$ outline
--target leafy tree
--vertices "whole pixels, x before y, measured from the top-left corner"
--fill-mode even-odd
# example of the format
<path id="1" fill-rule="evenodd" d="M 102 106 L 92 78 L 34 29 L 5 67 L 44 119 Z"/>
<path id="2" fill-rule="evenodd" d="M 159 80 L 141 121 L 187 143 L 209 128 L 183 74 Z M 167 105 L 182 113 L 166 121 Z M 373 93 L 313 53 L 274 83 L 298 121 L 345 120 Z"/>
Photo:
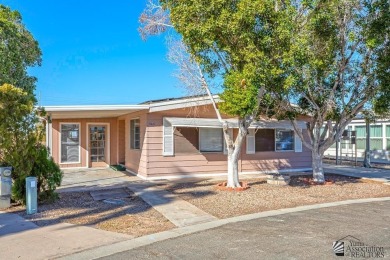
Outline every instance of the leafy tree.
<path id="1" fill-rule="evenodd" d="M 296 40 L 293 44 L 293 48 L 297 50 L 294 58 L 296 74 L 296 81 L 285 95 L 280 95 L 280 100 L 287 101 L 278 103 L 291 119 L 298 113 L 309 112 L 312 116 L 308 126 L 310 141 L 308 142 L 303 139 L 302 133 L 296 126 L 296 121 L 292 120 L 295 130 L 301 138 L 304 145 L 312 151 L 314 180 L 320 183 L 324 182 L 324 176 L 322 162 L 324 152 L 341 136 L 344 129 L 369 101 L 374 99 L 377 109 L 388 106 L 390 89 L 389 80 L 389 20 L 389 2 L 385 0 L 376 0 L 372 1 L 358 0 L 354 1 L 346 0 L 335 0 L 331 1 L 305 1 L 306 11 L 302 13 L 297 21 Z M 292 104 L 298 103 L 298 107 Z"/>
<path id="2" fill-rule="evenodd" d="M 23 202 L 25 199 L 25 178 L 29 176 L 36 176 L 38 180 L 38 189 L 41 198 L 48 198 L 53 197 L 56 186 L 60 185 L 62 174 L 59 168 L 49 156 L 47 149 L 41 143 L 44 131 L 41 116 L 45 113 L 35 108 L 36 100 L 34 94 L 36 79 L 28 75 L 27 68 L 30 66 L 40 65 L 41 59 L 41 53 L 37 42 L 24 26 L 20 14 L 16 11 L 12 11 L 7 7 L 0 5 L 0 119 L 0 164 L 5 165 L 11 165 L 13 168 L 12 179 L 13 177 L 13 186 L 12 195 L 13 199 Z"/>
<path id="3" fill-rule="evenodd" d="M 218 109 L 216 109 L 217 114 L 223 125 L 223 129 L 228 152 L 228 187 L 239 187 L 238 170 L 238 160 L 242 145 L 251 123 L 261 115 L 268 111 L 263 109 L 268 106 L 272 99 L 270 93 L 284 91 L 290 86 L 290 76 L 281 68 L 291 68 L 291 61 L 292 53 L 289 46 L 293 36 L 293 25 L 292 19 L 297 11 L 289 5 L 269 0 L 249 0 L 235 1 L 217 0 L 213 1 L 195 0 L 176 1 L 172 0 L 161 0 L 162 9 L 154 8 L 159 11 L 154 24 L 150 9 L 145 12 L 141 19 L 144 24 L 143 29 L 153 34 L 163 32 L 164 28 L 159 28 L 167 23 L 168 19 L 161 19 L 163 9 L 170 17 L 169 21 L 181 36 L 189 55 L 190 62 L 196 65 L 189 70 L 198 71 L 197 75 L 191 72 L 191 77 L 197 78 L 199 84 L 194 84 L 202 87 L 209 93 L 208 80 L 218 77 L 223 77 L 223 92 L 220 96 L 224 102 L 218 104 L 218 108 L 224 113 L 238 118 L 238 136 L 234 139 L 228 134 L 232 126 L 220 117 Z M 143 20 L 144 16 L 149 18 Z M 166 21 L 163 23 L 157 21 Z"/>
<path id="4" fill-rule="evenodd" d="M 34 102 L 30 95 L 26 92 L 9 84 L 5 84 L 0 87 L 0 162 L 5 165 L 11 165 L 13 168 L 12 177 L 13 181 L 12 194 L 13 199 L 21 202 L 25 202 L 25 178 L 29 176 L 36 176 L 38 181 L 38 191 L 41 199 L 48 199 L 55 198 L 54 190 L 60 185 L 62 177 L 62 173 L 57 165 L 49 155 L 46 147 L 40 144 L 44 133 L 44 127 L 40 121 L 39 116 L 42 112 L 35 109 Z"/>
<path id="5" fill-rule="evenodd" d="M 228 145 L 229 170 L 228 185 L 232 187 L 239 185 L 236 164 L 241 145 L 250 123 L 263 113 L 291 119 L 294 128 L 306 147 L 312 151 L 313 176 L 315 181 L 320 183 L 324 182 L 322 159 L 324 152 L 342 135 L 342 131 L 361 110 L 368 101 L 376 99 L 375 108 L 384 110 L 389 107 L 390 86 L 389 81 L 389 2 L 385 0 L 368 1 L 364 0 L 331 0 L 327 1 L 315 0 L 304 1 L 236 0 L 227 1 L 223 0 L 208 1 L 202 0 L 162 0 L 156 21 L 164 21 L 154 23 L 150 12 L 143 28 L 153 28 L 152 34 L 164 32 L 163 26 L 167 19 L 162 19 L 163 14 L 169 15 L 171 25 L 180 33 L 193 61 L 199 65 L 203 83 L 217 75 L 222 75 L 224 80 L 222 98 L 224 102 L 219 105 L 223 113 L 239 117 L 239 134 L 235 141 L 229 140 L 227 123 L 224 124 L 225 139 Z M 308 125 L 309 141 L 306 141 L 295 120 L 299 114 L 311 114 L 311 119 Z"/>
<path id="6" fill-rule="evenodd" d="M 11 9 L 5 6 L 0 4 L 0 81 L 0 85 L 7 83 L 21 88 L 32 96 L 35 89 L 36 78 L 28 75 L 26 71 L 27 67 L 39 65 L 41 64 L 41 52 L 39 48 L 38 43 L 33 37 L 31 33 L 26 29 L 22 22 L 22 18 L 19 12 L 15 11 L 11 11 Z"/>

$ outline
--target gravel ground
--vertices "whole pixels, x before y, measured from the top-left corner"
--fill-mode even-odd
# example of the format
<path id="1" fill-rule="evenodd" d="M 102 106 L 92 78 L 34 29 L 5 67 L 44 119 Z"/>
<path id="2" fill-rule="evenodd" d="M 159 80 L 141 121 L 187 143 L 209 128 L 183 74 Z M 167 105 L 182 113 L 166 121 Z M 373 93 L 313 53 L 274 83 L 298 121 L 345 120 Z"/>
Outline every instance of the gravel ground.
<path id="1" fill-rule="evenodd" d="M 305 176 L 299 176 L 291 177 L 290 185 L 286 186 L 279 186 L 267 184 L 265 180 L 255 179 L 244 180 L 250 184 L 250 189 L 240 192 L 219 191 L 215 187 L 217 182 L 213 181 L 203 181 L 187 183 L 177 183 L 169 185 L 160 186 L 207 212 L 219 218 L 224 218 L 253 213 L 271 210 L 320 203 L 331 202 L 352 199 L 376 197 L 385 197 L 390 196 L 390 186 L 371 181 L 364 181 L 354 178 L 335 175 L 326 175 L 326 179 L 330 179 L 336 182 L 332 185 L 307 185 L 304 180 L 311 177 Z"/>
<path id="2" fill-rule="evenodd" d="M 167 230 L 176 227 L 159 213 L 141 199 L 135 196 L 132 192 L 128 191 L 131 197 L 123 199 L 124 205 L 117 205 L 105 203 L 101 201 L 94 201 L 89 192 L 82 192 L 60 193 L 60 198 L 55 202 L 51 204 L 43 204 L 38 206 L 38 213 L 33 215 L 26 215 L 25 206 L 13 206 L 7 211 L 19 214 L 21 216 L 32 221 L 39 226 L 43 226 L 50 225 L 62 222 L 74 224 L 85 225 L 104 230 L 128 234 L 136 237 Z"/>

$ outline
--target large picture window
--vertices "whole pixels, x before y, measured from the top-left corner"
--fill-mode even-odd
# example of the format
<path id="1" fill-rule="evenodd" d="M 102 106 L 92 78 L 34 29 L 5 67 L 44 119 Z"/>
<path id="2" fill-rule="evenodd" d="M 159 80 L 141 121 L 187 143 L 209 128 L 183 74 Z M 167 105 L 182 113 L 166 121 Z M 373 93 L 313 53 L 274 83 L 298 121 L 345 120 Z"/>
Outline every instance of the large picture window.
<path id="1" fill-rule="evenodd" d="M 138 119 L 134 119 L 130 121 L 130 148 L 133 149 L 140 149 L 140 120 Z"/>
<path id="2" fill-rule="evenodd" d="M 199 133 L 200 148 L 200 152 L 222 152 L 223 150 L 223 133 L 221 128 L 200 128 Z"/>
<path id="3" fill-rule="evenodd" d="M 61 124 L 61 163 L 79 163 L 80 161 L 80 134 L 79 136 L 80 130 L 80 125 L 78 124 Z"/>
<path id="4" fill-rule="evenodd" d="M 294 131 L 290 130 L 280 129 L 275 129 L 275 141 L 276 151 L 290 151 L 294 150 Z"/>
<path id="5" fill-rule="evenodd" d="M 255 151 L 275 151 L 275 130 L 273 129 L 258 129 L 256 133 L 255 134 Z"/>

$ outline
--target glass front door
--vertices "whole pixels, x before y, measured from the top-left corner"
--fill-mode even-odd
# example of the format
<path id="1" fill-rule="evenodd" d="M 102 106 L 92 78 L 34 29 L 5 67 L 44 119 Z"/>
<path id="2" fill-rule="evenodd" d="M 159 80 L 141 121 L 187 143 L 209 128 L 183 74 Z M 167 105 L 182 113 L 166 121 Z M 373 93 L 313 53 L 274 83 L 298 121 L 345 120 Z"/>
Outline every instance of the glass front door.
<path id="1" fill-rule="evenodd" d="M 89 134 L 90 144 L 89 148 L 90 162 L 90 167 L 102 167 L 107 166 L 107 159 L 106 138 L 106 126 L 98 125 L 94 125 L 89 127 Z"/>

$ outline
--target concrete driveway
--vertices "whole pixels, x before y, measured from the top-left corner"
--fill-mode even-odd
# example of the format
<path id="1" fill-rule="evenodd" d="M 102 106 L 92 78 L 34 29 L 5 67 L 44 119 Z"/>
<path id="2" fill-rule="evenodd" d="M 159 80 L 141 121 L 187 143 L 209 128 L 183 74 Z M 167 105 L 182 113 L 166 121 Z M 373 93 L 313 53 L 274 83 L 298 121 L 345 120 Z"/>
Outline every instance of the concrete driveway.
<path id="1" fill-rule="evenodd" d="M 333 242 L 339 240 L 344 243 L 344 250 L 346 257 L 353 250 L 370 250 L 382 258 L 390 258 L 390 201 L 379 201 L 367 203 L 355 204 L 310 210 L 256 219 L 242 222 L 232 223 L 212 229 L 177 237 L 108 256 L 102 259 L 241 259 L 345 259 L 334 254 L 333 250 Z M 371 255 L 366 253 L 366 258 Z"/>
<path id="2" fill-rule="evenodd" d="M 126 172 L 116 171 L 110 168 L 87 168 L 85 169 L 63 169 L 64 174 L 61 186 L 57 189 L 59 193 L 60 192 L 85 191 L 97 189 L 107 188 L 124 187 L 131 183 L 138 182 L 143 182 L 143 180 L 131 174 Z"/>

